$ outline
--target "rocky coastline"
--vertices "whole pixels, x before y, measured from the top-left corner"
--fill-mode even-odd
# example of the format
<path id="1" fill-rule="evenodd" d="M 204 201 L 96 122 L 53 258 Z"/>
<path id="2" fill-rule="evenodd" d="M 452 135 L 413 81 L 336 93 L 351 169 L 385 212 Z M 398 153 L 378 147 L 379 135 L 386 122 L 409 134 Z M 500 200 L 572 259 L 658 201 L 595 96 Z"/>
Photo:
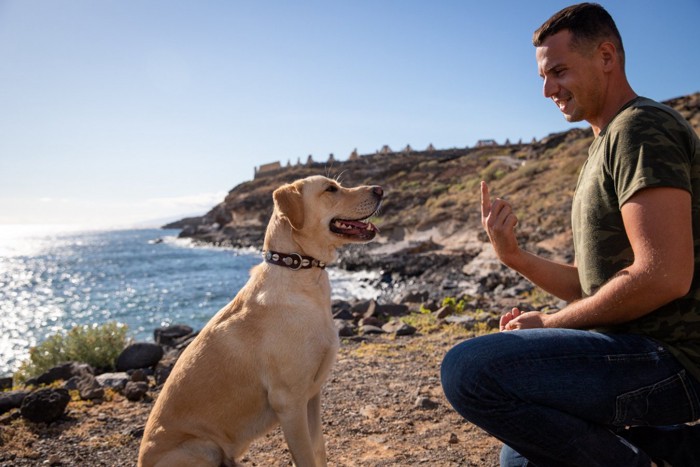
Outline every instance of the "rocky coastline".
<path id="1" fill-rule="evenodd" d="M 430 465 L 461 465 L 465 458 L 479 458 L 478 465 L 496 465 L 497 442 L 484 433 L 461 421 L 444 399 L 439 384 L 439 361 L 451 344 L 459 340 L 493 330 L 498 324 L 498 317 L 482 310 L 474 311 L 471 304 L 448 301 L 441 304 L 430 302 L 426 295 L 408 293 L 402 303 L 383 303 L 376 301 L 333 301 L 332 313 L 342 344 L 335 370 L 323 393 L 327 401 L 324 414 L 332 444 L 352 435 L 376 450 L 362 462 L 351 461 L 356 450 L 353 446 L 329 448 L 338 465 L 413 465 L 418 457 L 429 460 Z M 80 464 L 112 466 L 136 465 L 136 457 L 148 413 L 181 353 L 199 332 L 183 324 L 154 330 L 154 342 L 132 342 L 124 348 L 111 369 L 98 369 L 81 362 L 65 362 L 19 385 L 14 385 L 11 378 L 0 380 L 0 466 L 46 465 L 59 466 Z M 282 435 L 278 430 L 252 446 L 250 454 L 243 459 L 243 465 L 290 465 Z M 431 434 L 417 429 L 417 425 L 429 427 Z M 367 378 L 379 372 L 382 379 Z M 415 451 L 416 442 L 421 442 L 423 447 Z M 388 419 L 394 426 L 387 430 Z"/>
<path id="2" fill-rule="evenodd" d="M 367 270 L 380 271 L 377 287 L 383 291 L 375 301 L 334 301 L 332 312 L 342 344 L 334 370 L 323 392 L 323 417 L 330 465 L 355 466 L 431 465 L 438 466 L 498 466 L 499 442 L 457 416 L 443 396 L 439 380 L 439 367 L 443 354 L 458 341 L 496 330 L 500 313 L 516 305 L 525 309 L 551 310 L 563 305 L 499 263 L 480 226 L 478 182 L 485 179 L 495 195 L 507 197 L 517 211 L 519 242 L 529 250 L 554 259 L 571 261 L 570 196 L 592 135 L 590 131 L 576 129 L 529 143 L 434 151 L 387 153 L 360 156 L 335 167 L 345 185 L 382 184 L 387 192 L 384 208 L 375 222 L 383 232 L 376 243 L 345 247 L 334 265 L 350 271 Z M 107 373 L 80 362 L 67 362 L 21 385 L 7 379 L 0 380 L 0 466 L 71 465 L 134 466 L 147 415 L 180 353 L 196 336 L 198 331 L 182 325 L 154 329 L 154 342 L 130 342 Z M 325 167 L 312 164 L 257 174 L 255 179 L 231 189 L 225 200 L 200 217 L 186 219 L 163 227 L 181 229 L 180 236 L 208 244 L 259 248 L 271 208 L 271 193 L 276 186 L 310 174 L 326 173 Z M 292 462 L 279 429 L 255 443 L 241 463 L 248 466 L 289 466 Z M 665 102 L 682 113 L 700 134 L 700 92 Z"/>
<path id="3" fill-rule="evenodd" d="M 257 171 L 254 179 L 234 187 L 221 203 L 202 216 L 182 220 L 164 227 L 181 229 L 180 236 L 201 243 L 247 248 L 261 248 L 266 223 L 272 211 L 271 191 L 282 184 L 313 174 L 339 175 L 341 182 L 348 186 L 363 184 L 380 184 L 386 189 L 383 207 L 374 222 L 381 231 L 374 243 L 344 247 L 334 265 L 351 271 L 364 270 L 380 271 L 383 302 L 400 303 L 405 294 L 422 294 L 436 302 L 448 297 L 465 298 L 489 309 L 502 310 L 515 300 L 540 302 L 548 299 L 519 276 L 498 263 L 480 226 L 479 181 L 486 180 L 494 196 L 506 197 L 512 203 L 519 220 L 518 228 L 519 242 L 528 250 L 555 260 L 571 261 L 570 202 L 580 167 L 587 157 L 587 150 L 593 137 L 591 131 L 576 128 L 565 132 L 552 134 L 538 141 L 498 144 L 437 150 L 391 152 L 387 147 L 373 154 L 355 156 L 346 161 L 334 161 L 331 174 L 325 164 L 315 163 L 311 159 L 304 165 L 281 167 L 268 172 Z M 700 92 L 664 102 L 680 112 L 700 134 Z M 550 307 L 562 305 L 550 299 Z"/>

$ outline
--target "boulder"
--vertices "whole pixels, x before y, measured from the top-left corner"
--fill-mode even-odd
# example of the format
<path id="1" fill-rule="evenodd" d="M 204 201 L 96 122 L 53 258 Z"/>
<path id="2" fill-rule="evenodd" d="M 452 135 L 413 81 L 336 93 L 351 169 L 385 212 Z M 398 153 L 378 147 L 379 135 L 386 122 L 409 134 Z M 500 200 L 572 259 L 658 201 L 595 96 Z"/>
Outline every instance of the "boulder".
<path id="1" fill-rule="evenodd" d="M 181 352 L 175 350 L 171 350 L 166 354 L 156 366 L 154 372 L 154 376 L 156 385 L 159 386 L 165 383 L 166 380 L 169 376 L 176 362 L 179 357 Z"/>
<path id="2" fill-rule="evenodd" d="M 124 389 L 124 396 L 130 401 L 141 401 L 146 394 L 148 390 L 148 383 L 141 381 L 137 382 L 129 381 L 126 385 Z"/>
<path id="3" fill-rule="evenodd" d="M 449 304 L 441 307 L 437 310 L 435 312 L 435 316 L 439 319 L 443 319 L 449 316 L 454 314 L 455 312 L 454 308 L 450 305 Z"/>
<path id="4" fill-rule="evenodd" d="M 128 372 L 131 381 L 136 382 L 147 382 L 147 376 L 146 372 L 142 369 L 138 369 Z"/>
<path id="5" fill-rule="evenodd" d="M 82 376 L 75 376 L 64 383 L 63 388 L 70 390 L 77 390 L 82 400 L 98 400 L 104 398 L 104 389 L 93 375 L 84 375 Z"/>
<path id="6" fill-rule="evenodd" d="M 397 298 L 397 303 L 421 303 L 425 301 L 429 298 L 429 293 L 424 291 L 408 291 L 402 295 Z"/>
<path id="7" fill-rule="evenodd" d="M 105 373 L 97 376 L 96 378 L 99 384 L 103 387 L 110 388 L 115 390 L 121 393 L 129 380 L 128 374 L 124 372 L 119 372 L 117 373 Z"/>
<path id="8" fill-rule="evenodd" d="M 128 345 L 117 358 L 115 367 L 118 372 L 123 372 L 129 370 L 152 367 L 156 365 L 163 356 L 163 350 L 161 346 L 154 343 L 142 342 L 139 342 Z"/>
<path id="9" fill-rule="evenodd" d="M 50 423 L 62 417 L 70 400 L 70 396 L 68 390 L 61 388 L 44 388 L 33 392 L 26 396 L 23 401 L 20 410 L 22 417 L 32 422 L 39 423 Z"/>
<path id="10" fill-rule="evenodd" d="M 156 343 L 165 346 L 174 346 L 176 340 L 189 335 L 194 331 L 191 327 L 183 324 L 176 324 L 165 327 L 156 328 L 154 331 L 154 339 Z"/>
<path id="11" fill-rule="evenodd" d="M 354 316 L 351 310 L 351 305 L 349 302 L 342 300 L 334 300 L 331 307 L 331 312 L 334 319 L 349 320 L 353 320 Z"/>
<path id="12" fill-rule="evenodd" d="M 382 330 L 387 333 L 392 334 L 392 333 L 398 336 L 403 336 L 412 335 L 416 333 L 416 328 L 405 323 L 397 319 L 395 319 L 387 323 L 382 326 Z"/>
<path id="13" fill-rule="evenodd" d="M 30 394 L 30 391 L 20 390 L 15 391 L 0 392 L 0 414 L 5 413 L 12 409 L 20 408 L 25 397 Z"/>
<path id="14" fill-rule="evenodd" d="M 350 322 L 340 319 L 334 319 L 334 323 L 336 328 L 338 332 L 339 337 L 350 337 L 355 335 L 355 328 Z"/>
<path id="15" fill-rule="evenodd" d="M 39 376 L 27 380 L 25 385 L 34 385 L 32 386 L 47 385 L 57 381 L 62 380 L 66 381 L 75 376 L 82 376 L 86 374 L 94 375 L 94 371 L 90 365 L 84 363 L 72 362 L 67 362 L 51 368 Z"/>
<path id="16" fill-rule="evenodd" d="M 378 314 L 391 317 L 397 317 L 406 315 L 409 311 L 409 307 L 404 304 L 383 304 L 379 305 L 377 310 Z"/>
<path id="17" fill-rule="evenodd" d="M 369 325 L 370 326 L 381 327 L 382 323 L 377 317 L 371 316 L 370 317 L 366 317 L 359 320 L 358 324 L 360 327 Z"/>
<path id="18" fill-rule="evenodd" d="M 0 377 L 0 391 L 4 391 L 12 389 L 13 385 L 13 378 L 11 377 Z"/>
<path id="19" fill-rule="evenodd" d="M 361 335 L 376 334 L 382 334 L 385 332 L 380 327 L 368 324 L 360 326 L 360 331 Z"/>
<path id="20" fill-rule="evenodd" d="M 339 320 L 351 320 L 355 319 L 351 312 L 347 309 L 342 309 L 338 311 L 333 313 L 333 318 Z"/>

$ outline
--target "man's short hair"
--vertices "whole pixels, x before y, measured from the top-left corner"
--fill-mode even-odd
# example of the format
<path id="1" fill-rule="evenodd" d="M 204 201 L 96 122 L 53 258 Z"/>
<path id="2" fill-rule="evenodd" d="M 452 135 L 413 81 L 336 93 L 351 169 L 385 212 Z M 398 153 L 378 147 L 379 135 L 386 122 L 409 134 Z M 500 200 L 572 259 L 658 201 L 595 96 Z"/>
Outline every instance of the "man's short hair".
<path id="1" fill-rule="evenodd" d="M 549 37 L 563 30 L 569 30 L 572 35 L 571 48 L 583 53 L 587 53 L 604 41 L 611 41 L 615 46 L 624 67 L 624 50 L 621 36 L 613 19 L 607 11 L 600 5 L 596 3 L 581 3 L 564 8 L 556 13 L 538 28 L 533 35 L 533 45 L 538 48 Z"/>

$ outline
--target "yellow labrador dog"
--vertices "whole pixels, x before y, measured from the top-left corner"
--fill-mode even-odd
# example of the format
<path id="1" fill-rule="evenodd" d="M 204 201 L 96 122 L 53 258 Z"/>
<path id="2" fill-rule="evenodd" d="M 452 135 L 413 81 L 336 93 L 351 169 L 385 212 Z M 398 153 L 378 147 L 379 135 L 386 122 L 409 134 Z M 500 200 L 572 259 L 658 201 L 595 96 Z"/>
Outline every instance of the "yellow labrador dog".
<path id="1" fill-rule="evenodd" d="M 342 187 L 337 181 L 321 176 L 312 176 L 278 188 L 273 192 L 274 208 L 264 239 L 264 262 L 252 269 L 250 279 L 233 300 L 216 314 L 181 355 L 158 398 L 147 422 L 137 465 L 145 467 L 233 466 L 254 439 L 280 424 L 294 461 L 298 467 L 326 466 L 326 456 L 321 423 L 321 388 L 331 369 L 339 343 L 331 312 L 330 285 L 325 266 L 336 258 L 336 248 L 346 243 L 371 241 L 378 229 L 366 220 L 378 210 L 384 191 L 378 186 Z"/>

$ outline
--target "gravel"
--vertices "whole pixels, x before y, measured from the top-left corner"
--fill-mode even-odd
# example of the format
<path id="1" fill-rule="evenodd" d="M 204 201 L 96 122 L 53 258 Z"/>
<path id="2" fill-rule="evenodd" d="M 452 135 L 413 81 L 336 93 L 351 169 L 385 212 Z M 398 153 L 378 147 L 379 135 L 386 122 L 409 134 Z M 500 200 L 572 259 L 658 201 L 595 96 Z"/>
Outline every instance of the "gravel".
<path id="1" fill-rule="evenodd" d="M 464 420 L 450 407 L 443 395 L 439 379 L 439 367 L 442 357 L 450 347 L 469 335 L 452 324 L 432 333 L 401 337 L 378 335 L 364 339 L 343 340 L 336 364 L 323 392 L 323 421 L 329 466 L 498 466 L 499 441 Z M 147 400 L 132 403 L 117 393 L 108 393 L 105 401 L 99 403 L 72 401 L 63 419 L 48 425 L 24 421 L 15 410 L 0 417 L 0 466 L 135 466 L 143 427 L 158 391 L 152 389 Z M 292 466 L 292 461 L 279 428 L 253 443 L 249 451 L 238 463 L 244 466 Z"/>

